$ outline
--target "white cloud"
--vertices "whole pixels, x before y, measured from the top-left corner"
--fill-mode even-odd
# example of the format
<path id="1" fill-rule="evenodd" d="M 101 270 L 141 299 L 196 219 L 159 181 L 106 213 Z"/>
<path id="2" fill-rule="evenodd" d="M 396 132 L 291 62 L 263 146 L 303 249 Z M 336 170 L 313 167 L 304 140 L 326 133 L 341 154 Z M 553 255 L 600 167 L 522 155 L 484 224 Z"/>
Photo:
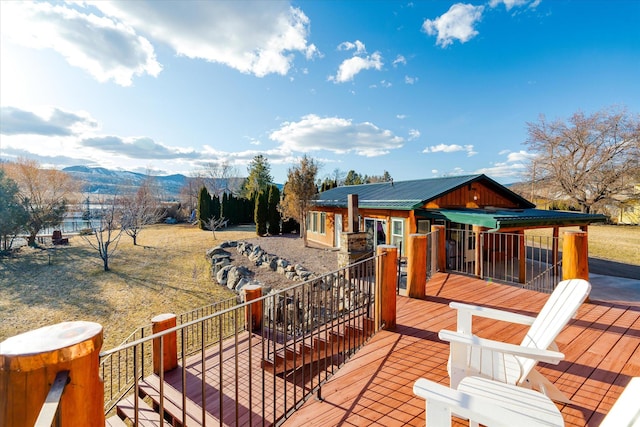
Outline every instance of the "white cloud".
<path id="1" fill-rule="evenodd" d="M 92 3 L 106 14 L 115 16 L 135 28 L 150 35 L 153 39 L 171 46 L 179 55 L 220 63 L 243 72 L 261 77 L 271 73 L 286 75 L 294 60 L 293 52 L 300 52 L 308 59 L 320 54 L 315 46 L 307 42 L 310 20 L 299 8 L 291 7 L 288 2 L 264 1 L 225 2 L 219 1 L 191 2 L 176 2 L 145 0 L 138 0 L 133 2 L 98 2 Z"/>
<path id="2" fill-rule="evenodd" d="M 398 64 L 406 65 L 407 62 L 404 56 L 400 55 L 399 54 L 396 58 L 392 63 L 394 67 L 397 67 Z"/>
<path id="3" fill-rule="evenodd" d="M 381 129 L 369 122 L 355 123 L 351 120 L 337 117 L 329 117 L 323 118 L 316 115 L 306 115 L 297 122 L 284 122 L 280 129 L 270 133 L 270 139 L 281 143 L 281 149 L 286 151 L 306 153 L 312 151 L 319 151 L 324 150 L 339 154 L 352 153 L 363 156 L 371 157 L 386 154 L 391 150 L 401 148 L 405 139 L 393 135 L 392 131 Z"/>
<path id="4" fill-rule="evenodd" d="M 357 51 L 353 54 L 364 54 L 366 53 L 366 49 L 365 44 L 358 40 L 357 39 L 354 43 L 346 41 L 342 43 L 338 46 L 338 50 L 342 51 L 351 50 L 355 49 Z"/>
<path id="5" fill-rule="evenodd" d="M 494 8 L 502 4 L 504 4 L 507 11 L 508 11 L 515 7 L 521 7 L 529 4 L 528 8 L 534 9 L 540 4 L 541 0 L 536 0 L 532 2 L 531 0 L 489 0 L 489 7 Z"/>
<path id="6" fill-rule="evenodd" d="M 434 20 L 425 20 L 421 28 L 429 35 L 437 35 L 436 45 L 443 47 L 450 45 L 456 40 L 465 43 L 478 34 L 478 31 L 473 27 L 481 20 L 484 6 L 474 6 L 470 4 L 456 3 L 447 12 Z"/>
<path id="7" fill-rule="evenodd" d="M 404 80 L 406 84 L 408 84 L 412 85 L 419 80 L 417 79 L 419 78 L 415 77 L 405 76 Z"/>
<path id="8" fill-rule="evenodd" d="M 463 151 L 467 151 L 467 156 L 470 157 L 478 153 L 474 150 L 474 145 L 465 145 L 463 146 L 455 144 L 448 145 L 446 144 L 438 144 L 440 145 L 432 146 L 428 147 L 423 150 L 423 153 L 435 153 L 439 152 L 448 153 Z"/>
<path id="9" fill-rule="evenodd" d="M 408 133 L 409 135 L 408 140 L 411 141 L 416 139 L 420 137 L 421 133 L 416 129 L 410 129 Z"/>
<path id="10" fill-rule="evenodd" d="M 0 26 L 2 34 L 17 44 L 36 49 L 52 49 L 62 55 L 70 65 L 83 69 L 100 82 L 113 81 L 122 86 L 130 86 L 134 76 L 148 75 L 157 76 L 163 67 L 157 62 L 153 47 L 148 39 L 141 36 L 130 26 L 109 17 L 100 17 L 84 11 L 79 11 L 68 5 L 54 5 L 47 3 L 15 2 L 4 2 L 2 8 L 2 14 Z"/>
<path id="11" fill-rule="evenodd" d="M 397 114 L 396 117 L 397 118 L 401 120 L 405 119 L 407 116 L 404 114 Z"/>
<path id="12" fill-rule="evenodd" d="M 353 80 L 354 77 L 363 70 L 372 69 L 381 70 L 383 63 L 379 52 L 375 52 L 370 56 L 363 57 L 355 56 L 342 62 L 335 77 L 334 75 L 328 79 L 337 83 L 342 83 Z"/>
<path id="13" fill-rule="evenodd" d="M 355 50 L 353 57 L 346 60 L 341 63 L 335 76 L 329 76 L 328 80 L 337 83 L 342 83 L 353 80 L 354 76 L 364 70 L 371 69 L 381 70 L 383 65 L 382 58 L 379 52 L 375 52 L 369 56 L 366 55 L 366 48 L 364 44 L 358 40 L 354 42 L 343 42 L 338 46 L 338 50 L 344 51 L 349 50 Z"/>

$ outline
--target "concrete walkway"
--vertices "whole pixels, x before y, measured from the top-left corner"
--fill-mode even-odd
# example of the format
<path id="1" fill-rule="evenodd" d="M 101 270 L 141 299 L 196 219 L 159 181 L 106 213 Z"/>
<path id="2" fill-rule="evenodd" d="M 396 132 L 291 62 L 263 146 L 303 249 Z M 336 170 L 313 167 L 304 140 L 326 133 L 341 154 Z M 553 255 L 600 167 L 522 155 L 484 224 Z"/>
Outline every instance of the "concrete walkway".
<path id="1" fill-rule="evenodd" d="M 590 300 L 615 301 L 636 302 L 640 303 L 640 280 L 613 276 L 590 273 L 589 278 L 592 285 L 592 289 L 590 295 Z"/>

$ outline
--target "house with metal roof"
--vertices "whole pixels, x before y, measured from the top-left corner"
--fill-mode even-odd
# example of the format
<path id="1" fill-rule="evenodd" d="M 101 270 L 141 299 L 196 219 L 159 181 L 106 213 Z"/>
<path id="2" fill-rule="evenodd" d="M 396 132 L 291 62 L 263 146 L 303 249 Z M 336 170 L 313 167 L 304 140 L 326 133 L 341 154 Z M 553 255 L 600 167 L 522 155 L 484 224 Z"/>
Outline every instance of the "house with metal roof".
<path id="1" fill-rule="evenodd" d="M 603 215 L 560 211 L 538 210 L 535 205 L 509 189 L 483 174 L 390 182 L 337 187 L 319 194 L 307 216 L 306 230 L 309 241 L 336 248 L 340 247 L 340 236 L 343 231 L 351 231 L 345 226 L 348 209 L 348 195 L 357 194 L 358 219 L 359 231 L 366 231 L 374 248 L 380 244 L 402 245 L 412 233 L 428 233 L 433 225 L 444 225 L 447 232 L 447 240 L 455 249 L 455 256 L 459 258 L 474 259 L 477 246 L 476 241 L 466 241 L 472 232 L 482 232 L 486 241 L 481 245 L 483 251 L 499 252 L 502 258 L 517 258 L 518 250 L 514 242 L 504 236 L 508 234 L 523 235 L 524 230 L 538 228 L 552 228 L 556 238 L 560 227 L 580 226 L 585 231 L 590 223 L 606 221 Z M 501 235 L 503 239 L 494 239 Z"/>

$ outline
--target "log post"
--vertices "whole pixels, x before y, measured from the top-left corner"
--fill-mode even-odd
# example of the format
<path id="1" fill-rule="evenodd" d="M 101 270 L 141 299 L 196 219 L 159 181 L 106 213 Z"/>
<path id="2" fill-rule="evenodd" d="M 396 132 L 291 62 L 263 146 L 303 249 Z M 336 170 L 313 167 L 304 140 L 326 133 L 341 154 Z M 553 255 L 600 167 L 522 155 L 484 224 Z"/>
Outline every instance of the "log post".
<path id="1" fill-rule="evenodd" d="M 153 339 L 153 365 L 154 373 L 160 374 L 161 360 L 160 354 L 161 348 L 160 341 L 162 338 L 162 368 L 164 373 L 178 367 L 177 346 L 177 335 L 175 330 L 166 334 L 160 338 Z M 158 315 L 151 319 L 152 323 L 152 333 L 155 334 L 177 326 L 177 319 L 175 314 L 168 313 Z"/>
<path id="2" fill-rule="evenodd" d="M 263 310 L 263 300 L 260 300 L 245 306 L 245 318 L 247 331 L 248 330 L 253 332 L 260 329 L 262 324 Z M 242 288 L 244 295 L 244 301 L 247 303 L 262 297 L 262 286 L 258 285 L 247 285 Z"/>
<path id="3" fill-rule="evenodd" d="M 386 330 L 393 330 L 396 326 L 396 295 L 397 273 L 397 266 L 398 254 L 397 247 L 389 245 L 377 245 L 376 272 L 375 318 L 376 332 L 384 324 Z"/>
<path id="4" fill-rule="evenodd" d="M 577 278 L 589 280 L 588 259 L 588 233 L 581 231 L 564 231 L 563 247 L 562 276 L 563 280 Z"/>
<path id="5" fill-rule="evenodd" d="M 407 249 L 407 295 L 411 298 L 424 298 L 426 294 L 427 260 L 427 235 L 421 234 L 409 234 Z"/>
<path id="6" fill-rule="evenodd" d="M 57 374 L 62 371 L 69 371 L 69 380 L 61 397 L 59 409 L 59 425 L 63 427 L 80 426 L 104 426 L 104 386 L 99 374 L 99 354 L 103 341 L 103 329 L 99 323 L 80 321 L 60 323 L 33 330 L 7 339 L 0 344 L 0 427 L 30 427 L 34 425 Z"/>
<path id="7" fill-rule="evenodd" d="M 432 233 L 437 231 L 437 244 L 435 245 L 437 248 L 437 258 L 436 263 L 437 267 L 440 272 L 446 272 L 447 261 L 446 246 L 446 231 L 444 225 L 432 225 L 431 229 Z"/>

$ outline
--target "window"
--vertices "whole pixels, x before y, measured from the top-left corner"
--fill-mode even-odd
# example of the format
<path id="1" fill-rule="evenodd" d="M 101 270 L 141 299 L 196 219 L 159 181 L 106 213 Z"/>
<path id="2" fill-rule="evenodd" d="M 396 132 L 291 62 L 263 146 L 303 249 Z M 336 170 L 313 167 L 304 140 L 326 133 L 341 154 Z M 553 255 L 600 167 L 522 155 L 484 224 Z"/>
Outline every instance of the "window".
<path id="1" fill-rule="evenodd" d="M 390 244 L 401 248 L 401 256 L 406 251 L 403 244 L 404 238 L 404 220 L 399 218 L 391 218 L 391 239 Z"/>
<path id="2" fill-rule="evenodd" d="M 325 225 L 326 221 L 326 213 L 322 212 L 312 211 L 308 213 L 307 220 L 307 231 L 315 233 L 324 234 L 326 233 L 326 227 Z"/>

